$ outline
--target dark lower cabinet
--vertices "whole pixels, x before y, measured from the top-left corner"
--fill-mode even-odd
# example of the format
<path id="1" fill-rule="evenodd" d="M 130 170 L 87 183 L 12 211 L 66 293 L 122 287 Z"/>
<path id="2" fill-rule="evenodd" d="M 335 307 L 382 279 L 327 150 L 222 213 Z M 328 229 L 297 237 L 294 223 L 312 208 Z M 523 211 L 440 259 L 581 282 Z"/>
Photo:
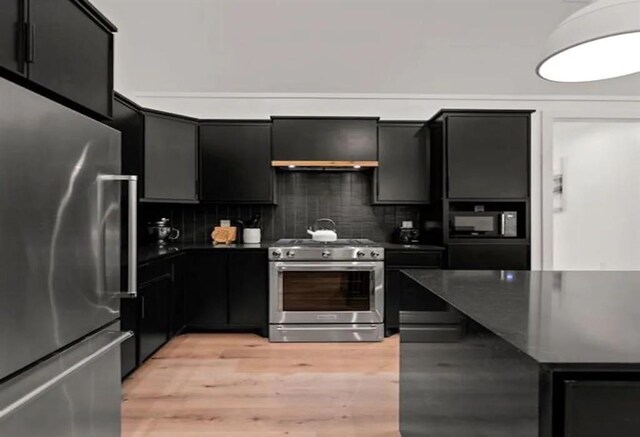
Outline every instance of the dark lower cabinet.
<path id="1" fill-rule="evenodd" d="M 166 274 L 143 285 L 139 288 L 140 310 L 139 335 L 139 346 L 140 362 L 145 361 L 149 357 L 168 340 L 169 328 L 169 303 L 172 287 L 172 279 L 170 274 Z"/>
<path id="2" fill-rule="evenodd" d="M 127 376 L 137 368 L 138 362 L 137 338 L 135 335 L 123 342 L 121 346 L 121 373 L 123 378 Z M 124 331 L 138 332 L 138 304 L 137 299 L 123 299 L 120 306 L 121 314 L 121 329 Z"/>
<path id="3" fill-rule="evenodd" d="M 530 267 L 530 246 L 527 244 L 459 244 L 450 244 L 448 248 L 450 269 L 487 270 L 528 270 Z"/>
<path id="4" fill-rule="evenodd" d="M 122 299 L 120 319 L 121 323 L 121 330 L 134 331 L 134 337 L 124 342 L 121 349 L 122 377 L 126 377 L 170 339 L 181 331 L 184 327 L 183 272 L 183 254 L 145 263 L 138 268 L 138 297 L 134 299 Z"/>
<path id="5" fill-rule="evenodd" d="M 396 122 L 387 122 L 378 124 L 378 156 L 379 166 L 376 170 L 375 177 L 374 203 L 385 204 L 427 204 L 430 199 L 430 180 L 431 172 L 430 151 L 424 123 Z"/>
<path id="6" fill-rule="evenodd" d="M 266 251 L 238 251 L 229 253 L 229 325 L 252 328 L 266 327 L 268 323 L 268 260 Z"/>
<path id="7" fill-rule="evenodd" d="M 209 328 L 227 325 L 228 317 L 228 256 L 226 252 L 221 250 L 220 252 L 204 251 L 194 252 L 187 254 L 185 273 L 186 311 L 186 325 L 191 329 L 199 327 Z"/>
<path id="8" fill-rule="evenodd" d="M 563 437 L 602 437 L 606 436 L 627 437 L 637 437 L 640 433 L 640 381 L 591 381 L 569 380 L 565 382 L 565 399 L 564 406 L 565 412 Z"/>
<path id="9" fill-rule="evenodd" d="M 222 250 L 216 251 L 194 251 L 188 255 L 185 272 L 186 327 L 191 331 L 204 330 L 247 330 L 258 331 L 265 335 L 268 327 L 268 264 L 266 250 Z"/>
<path id="10" fill-rule="evenodd" d="M 185 325 L 185 310 L 184 287 L 184 256 L 175 257 L 171 264 L 172 286 L 170 298 L 169 325 L 169 336 L 170 338 L 180 333 Z"/>
<path id="11" fill-rule="evenodd" d="M 448 307 L 440 302 L 434 302 L 427 292 L 426 294 L 423 288 L 416 283 L 410 280 L 402 270 L 419 269 L 438 269 L 443 267 L 443 251 L 424 251 L 412 250 L 392 251 L 388 250 L 386 254 L 385 267 L 385 328 L 388 335 L 397 332 L 400 327 L 400 311 L 411 310 L 413 314 L 406 314 L 414 317 L 417 325 L 421 325 L 420 316 L 433 317 L 435 313 L 448 311 Z"/>

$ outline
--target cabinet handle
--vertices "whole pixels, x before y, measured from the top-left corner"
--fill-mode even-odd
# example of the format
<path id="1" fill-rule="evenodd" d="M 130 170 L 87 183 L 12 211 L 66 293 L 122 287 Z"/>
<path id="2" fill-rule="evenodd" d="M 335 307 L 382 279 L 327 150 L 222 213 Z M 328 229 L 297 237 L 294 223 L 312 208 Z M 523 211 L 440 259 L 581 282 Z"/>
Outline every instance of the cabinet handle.
<path id="1" fill-rule="evenodd" d="M 143 295 L 141 298 L 141 318 L 144 319 L 145 317 L 145 298 Z"/>
<path id="2" fill-rule="evenodd" d="M 32 23 L 26 23 L 26 40 L 27 45 L 26 56 L 26 63 L 33 63 L 35 58 L 35 25 Z"/>

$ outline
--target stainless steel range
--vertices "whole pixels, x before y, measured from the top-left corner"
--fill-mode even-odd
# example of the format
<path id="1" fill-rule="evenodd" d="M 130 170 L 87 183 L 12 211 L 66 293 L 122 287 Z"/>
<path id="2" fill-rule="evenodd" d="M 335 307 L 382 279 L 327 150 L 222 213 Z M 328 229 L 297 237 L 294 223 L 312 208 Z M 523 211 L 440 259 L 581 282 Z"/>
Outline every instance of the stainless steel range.
<path id="1" fill-rule="evenodd" d="M 280 240 L 269 249 L 270 279 L 270 341 L 276 342 L 382 341 L 384 337 L 383 321 L 384 307 L 384 249 L 370 240 L 339 240 L 328 242 L 302 240 Z"/>

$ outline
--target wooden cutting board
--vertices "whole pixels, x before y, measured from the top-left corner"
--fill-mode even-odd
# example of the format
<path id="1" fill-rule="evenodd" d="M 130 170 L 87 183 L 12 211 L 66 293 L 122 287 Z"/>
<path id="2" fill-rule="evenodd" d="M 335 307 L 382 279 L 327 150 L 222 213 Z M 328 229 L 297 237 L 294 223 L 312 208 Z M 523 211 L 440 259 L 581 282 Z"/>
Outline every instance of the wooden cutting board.
<path id="1" fill-rule="evenodd" d="M 237 227 L 225 227 L 219 226 L 215 227 L 211 235 L 212 240 L 216 243 L 221 244 L 230 244 L 236 241 L 237 237 Z"/>

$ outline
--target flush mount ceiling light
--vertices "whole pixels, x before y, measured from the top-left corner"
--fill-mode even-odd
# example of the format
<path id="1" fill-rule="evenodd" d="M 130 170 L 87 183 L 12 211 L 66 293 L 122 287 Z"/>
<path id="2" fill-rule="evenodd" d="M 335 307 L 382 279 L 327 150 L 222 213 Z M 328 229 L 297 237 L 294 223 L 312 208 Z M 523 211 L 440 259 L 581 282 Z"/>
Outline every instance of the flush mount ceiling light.
<path id="1" fill-rule="evenodd" d="M 587 82 L 618 77 L 640 72 L 640 0 L 598 0 L 575 13 L 565 20 L 548 39 L 544 59 L 537 68 L 538 76 L 548 80 L 558 82 Z"/>

